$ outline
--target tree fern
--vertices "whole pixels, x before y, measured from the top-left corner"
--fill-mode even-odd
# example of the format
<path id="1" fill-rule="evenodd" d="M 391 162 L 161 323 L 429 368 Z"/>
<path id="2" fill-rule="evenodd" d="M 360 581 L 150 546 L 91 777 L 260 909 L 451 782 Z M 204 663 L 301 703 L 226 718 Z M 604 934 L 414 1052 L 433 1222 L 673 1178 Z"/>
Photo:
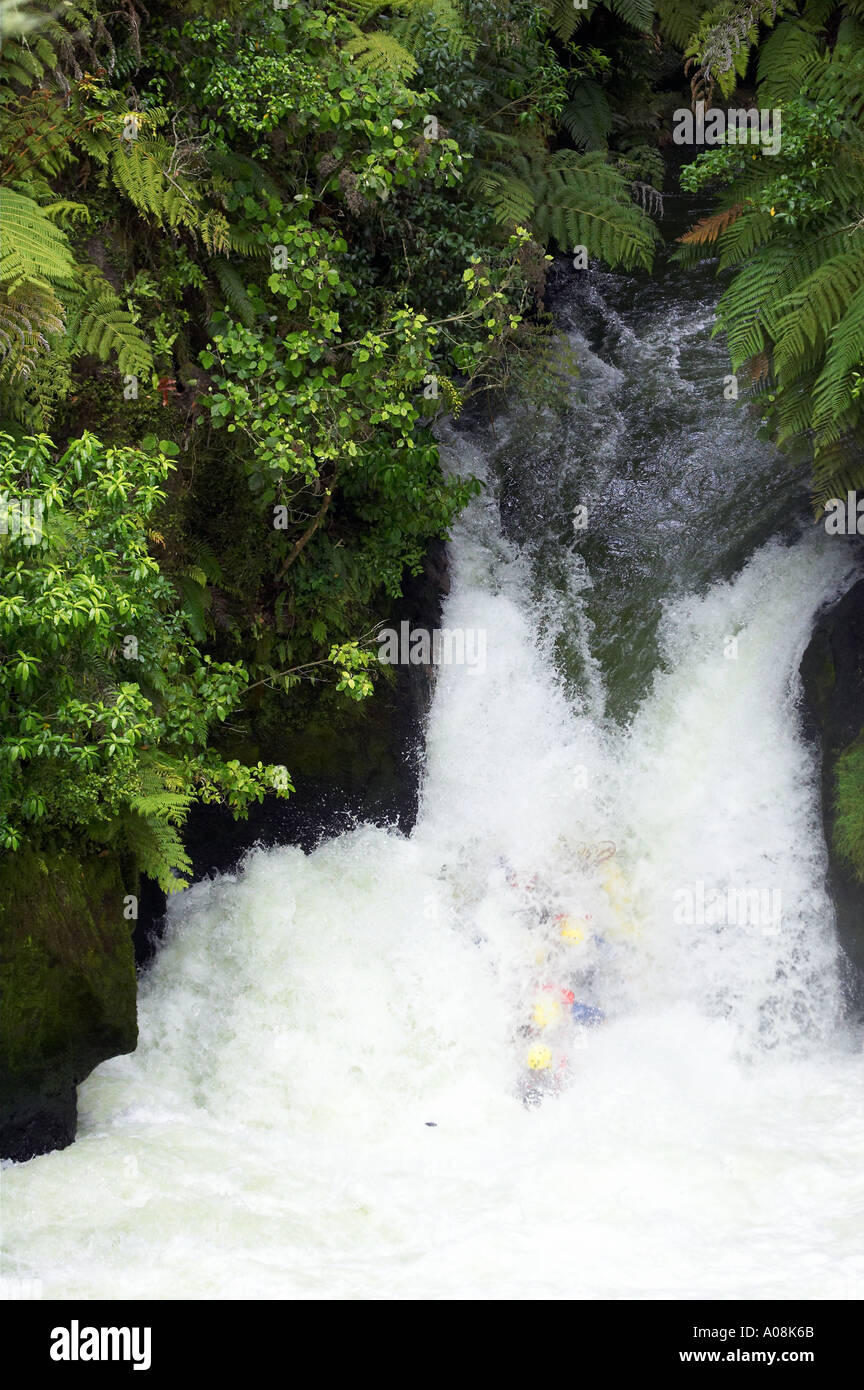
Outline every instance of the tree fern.
<path id="1" fill-rule="evenodd" d="M 30 377 L 38 357 L 50 349 L 50 337 L 60 337 L 65 331 L 64 307 L 52 290 L 29 284 L 11 293 L 0 295 L 0 381 L 12 386 L 21 385 Z"/>
<path id="2" fill-rule="evenodd" d="M 692 37 L 697 31 L 705 5 L 697 0 L 655 0 L 655 6 L 661 31 L 675 46 L 682 50 L 686 50 Z"/>
<path id="3" fill-rule="evenodd" d="M 356 25 L 351 25 L 355 36 L 344 45 L 344 51 L 361 67 L 376 73 L 384 71 L 400 78 L 410 78 L 418 70 L 418 62 L 412 53 L 390 33 L 378 29 L 366 34 Z"/>
<path id="4" fill-rule="evenodd" d="M 864 14 L 859 10 L 858 14 L 846 13 L 838 26 L 835 45 L 835 53 L 842 52 L 846 50 L 860 50 L 864 45 Z"/>
<path id="5" fill-rule="evenodd" d="M 188 566 L 174 577 L 181 599 L 184 613 L 192 636 L 199 643 L 207 640 L 207 612 L 209 605 L 209 597 L 206 587 L 207 577 L 198 566 Z"/>
<path id="6" fill-rule="evenodd" d="M 849 300 L 845 312 L 830 332 L 824 366 L 813 387 L 813 425 L 820 433 L 825 442 L 833 442 L 860 415 L 860 407 L 853 397 L 853 371 L 864 371 L 864 281 Z M 854 413 L 853 418 L 846 418 L 851 409 Z"/>
<path id="7" fill-rule="evenodd" d="M 476 51 L 477 41 L 466 24 L 464 14 L 457 0 L 396 0 L 390 7 L 396 16 L 392 22 L 392 34 L 410 53 L 415 53 L 419 42 L 425 39 L 432 29 L 445 35 L 448 50 L 455 55 L 463 53 L 472 54 Z"/>
<path id="8" fill-rule="evenodd" d="M 182 226 L 198 229 L 203 216 L 197 198 L 192 188 L 186 186 L 187 181 L 179 179 L 170 173 L 170 165 L 174 154 L 173 147 L 161 137 L 144 138 L 140 137 L 113 148 L 111 160 L 111 174 L 116 185 L 129 199 L 138 210 L 150 216 L 160 225 L 172 229 Z"/>
<path id="9" fill-rule="evenodd" d="M 597 9 L 602 7 L 617 15 L 633 28 L 646 33 L 652 29 L 655 10 L 654 0 L 592 0 L 583 8 L 577 8 L 572 0 L 542 0 L 549 24 L 556 37 L 564 43 L 569 41 L 577 29 Z"/>
<path id="10" fill-rule="evenodd" d="M 4 290 L 9 294 L 26 283 L 50 290 L 52 285 L 69 283 L 75 273 L 75 262 L 66 237 L 35 200 L 8 189 L 0 189 L 0 220 L 3 229 L 2 250 L 0 254 L 0 281 Z"/>
<path id="11" fill-rule="evenodd" d="M 745 264 L 720 299 L 718 306 L 718 330 L 723 329 L 726 333 L 733 369 L 738 370 L 744 363 L 764 350 L 767 344 L 764 318 L 766 303 L 782 284 L 784 276 L 795 263 L 796 251 L 794 247 L 772 244 L 764 248 L 759 259 Z"/>
<path id="12" fill-rule="evenodd" d="M 570 136 L 576 146 L 591 149 L 604 149 L 612 124 L 612 112 L 606 95 L 601 86 L 590 79 L 582 79 L 576 83 L 572 98 L 562 109 L 560 120 L 562 126 Z"/>
<path id="13" fill-rule="evenodd" d="M 607 7 L 634 28 L 643 32 L 650 32 L 653 24 L 654 14 L 654 0 L 607 0 L 603 0 Z"/>
<path id="14" fill-rule="evenodd" d="M 491 202 L 499 221 L 529 224 L 542 238 L 555 240 L 562 251 L 585 245 L 590 257 L 599 259 L 612 266 L 650 266 L 658 233 L 647 214 L 631 200 L 629 184 L 600 154 L 562 151 L 549 158 L 514 155 L 508 164 L 485 170 L 475 177 L 475 185 Z"/>
<path id="15" fill-rule="evenodd" d="M 733 204 L 732 206 L 701 219 L 686 233 L 679 238 L 680 243 L 687 245 L 694 245 L 702 247 L 712 244 L 724 233 L 728 231 L 731 226 L 742 213 L 742 204 Z"/>
<path id="16" fill-rule="evenodd" d="M 576 155 L 564 150 L 551 158 L 544 168 L 535 220 L 542 233 L 551 236 L 563 250 L 584 244 L 589 254 L 613 266 L 650 268 L 658 235 L 653 222 L 631 198 L 629 184 L 597 154 Z"/>
<path id="17" fill-rule="evenodd" d="M 800 68 L 805 62 L 819 56 L 824 43 L 816 28 L 803 21 L 785 20 L 768 36 L 759 48 L 758 78 L 760 85 L 760 100 L 770 103 L 781 102 L 797 94 L 800 89 Z"/>
<path id="18" fill-rule="evenodd" d="M 140 871 L 157 882 L 164 892 L 171 893 L 184 888 L 192 871 L 192 863 L 183 845 L 178 829 L 154 809 L 157 803 L 157 798 L 147 798 L 145 803 L 150 809 L 140 812 L 129 810 L 121 818 L 125 841 Z"/>
<path id="19" fill-rule="evenodd" d="M 145 375 L 152 371 L 153 361 L 152 352 L 133 314 L 123 307 L 119 298 L 107 281 L 102 280 L 97 292 L 93 294 L 95 277 L 90 277 L 90 291 L 73 300 L 73 309 L 70 314 L 69 331 L 73 356 L 94 356 L 105 362 L 115 357 L 118 369 L 122 374 Z"/>
<path id="20" fill-rule="evenodd" d="M 242 277 L 226 258 L 219 256 L 211 260 L 210 267 L 227 302 L 237 319 L 247 328 L 252 328 L 256 320 L 256 311 L 248 294 Z"/>
<path id="21" fill-rule="evenodd" d="M 814 459 L 812 485 L 813 504 L 818 514 L 823 511 L 828 501 L 839 496 L 844 496 L 850 491 L 861 491 L 864 474 L 864 459 L 860 445 L 847 435 L 818 450 Z"/>
<path id="22" fill-rule="evenodd" d="M 141 760 L 135 786 L 130 792 L 122 818 L 123 834 L 140 870 L 156 881 L 163 890 L 170 893 L 186 886 L 184 881 L 191 873 L 192 865 L 179 833 L 196 796 L 183 788 L 183 782 L 170 758 L 161 757 Z"/>
<path id="23" fill-rule="evenodd" d="M 79 57 L 88 61 L 92 71 L 101 63 L 110 70 L 115 54 L 113 41 L 94 0 L 66 1 L 60 5 L 29 0 L 25 7 L 4 3 L 1 10 L 3 42 L 0 48 L 0 77 L 4 83 L 25 86 L 44 82 L 50 75 L 62 87 L 68 89 L 65 71 L 79 81 L 83 75 Z M 137 27 L 137 18 L 133 6 L 118 11 Z"/>
<path id="24" fill-rule="evenodd" d="M 543 0 L 549 24 L 553 32 L 562 43 L 566 43 L 570 40 L 577 29 L 584 21 L 588 13 L 588 9 L 577 9 L 571 0 Z"/>
<path id="25" fill-rule="evenodd" d="M 859 237 L 857 245 L 829 257 L 814 271 L 806 276 L 794 289 L 782 298 L 777 308 L 774 357 L 778 380 L 782 383 L 793 380 L 805 365 L 811 365 L 809 355 L 813 349 L 822 350 L 833 327 L 842 320 L 864 280 L 864 237 Z"/>
<path id="26" fill-rule="evenodd" d="M 691 38 L 687 52 L 693 66 L 694 95 L 710 95 L 711 86 L 716 82 L 725 97 L 730 97 L 740 79 L 745 78 L 751 49 L 758 42 L 760 25 L 773 26 L 782 15 L 796 9 L 795 0 L 724 0 L 703 18 L 697 31 Z"/>
<path id="27" fill-rule="evenodd" d="M 722 271 L 739 265 L 751 259 L 759 248 L 769 242 L 776 234 L 776 224 L 770 214 L 748 209 L 745 214 L 737 216 L 721 234 L 718 249 L 720 254 L 719 265 Z"/>
<path id="28" fill-rule="evenodd" d="M 509 168 L 488 169 L 476 175 L 469 186 L 480 194 L 491 206 L 497 221 L 501 223 L 527 224 L 531 222 L 537 203 L 537 191 L 532 173 L 527 179 L 520 179 Z"/>

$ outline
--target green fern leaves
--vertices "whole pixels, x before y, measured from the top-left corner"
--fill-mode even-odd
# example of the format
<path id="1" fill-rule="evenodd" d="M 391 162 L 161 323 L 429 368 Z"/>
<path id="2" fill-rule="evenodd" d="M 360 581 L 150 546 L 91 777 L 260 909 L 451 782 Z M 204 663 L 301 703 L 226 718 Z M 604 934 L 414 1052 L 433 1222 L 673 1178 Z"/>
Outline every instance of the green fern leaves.
<path id="1" fill-rule="evenodd" d="M 145 139 L 139 138 L 116 143 L 111 152 L 111 172 L 114 183 L 137 209 L 163 227 L 172 228 L 187 226 L 194 230 L 200 225 L 202 215 L 197 197 L 184 181 L 171 175 L 170 169 L 175 150 L 161 137 L 157 135 Z"/>
<path id="2" fill-rule="evenodd" d="M 365 34 L 357 25 L 352 25 L 356 35 L 344 45 L 344 51 L 362 68 L 366 68 L 373 72 L 386 71 L 397 77 L 409 78 L 417 71 L 418 65 L 416 58 L 392 34 L 378 30 Z"/>
<path id="3" fill-rule="evenodd" d="M 50 351 L 51 341 L 67 334 L 72 356 L 94 355 L 104 362 L 115 356 L 120 372 L 140 374 L 152 369 L 152 355 L 132 313 L 123 306 L 117 294 L 98 271 L 77 266 L 64 232 L 54 225 L 49 213 L 62 217 L 79 206 L 61 201 L 47 209 L 8 188 L 0 190 L 0 223 L 3 235 L 0 268 L 0 377 L 8 383 L 23 382 L 30 376 L 38 354 Z"/>
<path id="4" fill-rule="evenodd" d="M 583 79 L 576 84 L 573 96 L 561 111 L 561 124 L 579 148 L 604 149 L 613 123 L 612 112 L 606 94 L 600 85 L 590 79 Z"/>
<path id="5" fill-rule="evenodd" d="M 67 284 L 75 275 L 75 263 L 65 235 L 54 224 L 44 210 L 33 200 L 9 189 L 0 189 L 0 227 L 2 231 L 2 253 L 0 257 L 0 280 L 8 294 L 28 283 L 45 289 L 58 284 Z"/>
<path id="6" fill-rule="evenodd" d="M 0 381 L 11 384 L 25 382 L 31 374 L 39 356 L 50 350 L 50 338 L 62 336 L 65 326 L 63 305 L 51 289 L 47 290 L 31 284 L 18 290 L 0 295 Z"/>
<path id="7" fill-rule="evenodd" d="M 846 13 L 831 51 L 825 26 L 837 6 L 829 0 L 808 0 L 801 18 L 784 18 L 760 46 L 759 105 L 782 107 L 783 135 L 778 155 L 747 162 L 724 152 L 727 188 L 723 207 L 684 237 L 688 253 L 717 253 L 720 270 L 734 273 L 718 304 L 718 328 L 726 333 L 734 369 L 760 362 L 760 397 L 780 444 L 804 441 L 813 449 L 813 498 L 818 509 L 837 492 L 864 485 L 862 434 L 864 409 L 864 139 L 860 124 L 864 106 L 864 35 L 847 30 L 848 40 L 840 41 L 840 32 L 851 15 Z"/>
<path id="8" fill-rule="evenodd" d="M 759 54 L 758 75 L 760 86 L 760 99 L 772 104 L 792 98 L 800 89 L 800 65 L 818 56 L 822 49 L 824 41 L 820 39 L 818 31 L 805 22 L 787 20 L 780 23 L 761 45 Z"/>
<path id="9" fill-rule="evenodd" d="M 94 356 L 104 363 L 114 358 L 121 374 L 145 375 L 152 371 L 153 361 L 152 352 L 131 312 L 122 307 L 120 299 L 104 279 L 97 289 L 96 277 L 90 276 L 90 286 L 96 293 L 82 293 L 74 309 L 69 326 L 74 356 Z"/>
<path id="10" fill-rule="evenodd" d="M 562 151 L 550 157 L 517 155 L 478 175 L 475 183 L 489 200 L 499 221 L 533 225 L 542 238 L 554 240 L 562 251 L 570 251 L 579 246 L 585 246 L 589 256 L 613 266 L 650 268 L 658 236 L 654 223 L 632 199 L 628 182 L 606 161 L 603 153 Z"/>
<path id="11" fill-rule="evenodd" d="M 142 762 L 139 769 L 137 788 L 129 795 L 127 810 L 122 814 L 122 829 L 128 847 L 141 871 L 156 881 L 165 892 L 171 893 L 184 887 L 193 867 L 178 832 L 185 822 L 190 807 L 195 799 L 194 794 L 180 789 L 183 781 L 175 775 L 172 763 L 167 758 L 159 761 Z"/>
<path id="12" fill-rule="evenodd" d="M 256 320 L 256 311 L 248 294 L 242 277 L 223 255 L 211 259 L 210 267 L 227 302 L 237 319 L 247 328 L 252 328 Z"/>

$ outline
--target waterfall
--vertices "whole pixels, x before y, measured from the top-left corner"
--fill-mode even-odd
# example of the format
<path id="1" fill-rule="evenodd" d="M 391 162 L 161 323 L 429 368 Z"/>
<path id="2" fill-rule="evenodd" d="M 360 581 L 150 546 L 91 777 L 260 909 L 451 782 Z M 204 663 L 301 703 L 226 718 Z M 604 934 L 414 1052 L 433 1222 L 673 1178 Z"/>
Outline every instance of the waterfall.
<path id="1" fill-rule="evenodd" d="M 723 391 L 723 350 L 709 341 L 712 295 L 678 273 L 677 290 L 601 276 L 561 294 L 558 316 L 582 369 L 565 402 L 485 427 L 443 429 L 445 465 L 487 480 L 453 534 L 446 628 L 485 634 L 484 663 L 441 665 L 431 710 L 420 816 L 411 837 L 363 824 L 307 856 L 294 847 L 252 852 L 239 873 L 197 884 L 172 901 L 167 939 L 141 986 L 139 1051 L 103 1064 L 80 1089 L 81 1132 L 74 1147 L 5 1170 L 7 1272 L 42 1279 L 45 1297 L 854 1298 L 864 1293 L 864 1266 L 853 1214 L 862 1197 L 862 1053 L 843 1025 L 841 972 L 827 895 L 814 754 L 799 732 L 797 670 L 816 612 L 849 582 L 852 555 L 845 541 L 788 521 L 800 485 Z M 607 1017 L 602 1027 L 571 1029 L 565 1084 L 535 1109 L 522 1104 L 527 1023 L 545 972 L 561 972 L 557 915 L 590 922 L 592 964 L 585 987 Z M 572 524 L 577 504 L 589 509 L 584 537 Z M 615 846 L 605 865 L 594 862 L 598 843 Z"/>

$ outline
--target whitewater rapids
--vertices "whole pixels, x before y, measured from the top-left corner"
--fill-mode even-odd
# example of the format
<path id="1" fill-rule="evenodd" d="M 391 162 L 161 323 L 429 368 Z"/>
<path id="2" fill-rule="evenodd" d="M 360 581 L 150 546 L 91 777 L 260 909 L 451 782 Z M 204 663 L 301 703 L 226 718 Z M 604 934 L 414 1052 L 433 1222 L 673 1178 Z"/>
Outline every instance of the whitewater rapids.
<path id="1" fill-rule="evenodd" d="M 307 855 L 294 847 L 253 852 L 239 873 L 196 885 L 172 901 L 167 939 L 141 985 L 139 1051 L 101 1065 L 80 1089 L 80 1136 L 71 1148 L 4 1169 L 4 1274 L 40 1280 L 44 1298 L 860 1298 L 864 1292 L 864 1056 L 843 1020 L 843 978 L 826 891 L 814 755 L 799 733 L 797 670 L 817 610 L 849 582 L 850 552 L 815 531 L 762 544 L 730 578 L 669 590 L 658 605 L 657 662 L 631 718 L 609 719 L 587 596 L 573 599 L 584 620 L 570 628 L 588 674 L 576 693 L 556 667 L 548 604 L 538 597 L 531 555 L 502 532 L 494 478 L 483 449 L 453 434 L 450 461 L 489 477 L 490 487 L 460 521 L 452 546 L 453 584 L 443 623 L 486 632 L 486 668 L 442 667 L 432 707 L 420 817 L 411 837 L 364 825 Z M 578 845 L 613 840 L 635 928 L 604 1003 L 610 1019 L 577 1049 L 569 1089 L 530 1112 L 516 1094 L 530 942 L 505 871 L 538 876 L 557 901 L 606 921 L 612 911 L 596 870 L 580 867 Z M 675 895 L 699 883 L 781 891 L 781 924 L 680 922 Z"/>

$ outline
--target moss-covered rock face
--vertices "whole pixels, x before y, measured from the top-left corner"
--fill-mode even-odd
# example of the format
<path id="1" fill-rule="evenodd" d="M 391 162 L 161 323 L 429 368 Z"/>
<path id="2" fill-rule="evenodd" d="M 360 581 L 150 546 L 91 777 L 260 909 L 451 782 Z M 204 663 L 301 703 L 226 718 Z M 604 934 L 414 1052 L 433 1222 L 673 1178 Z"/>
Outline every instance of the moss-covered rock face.
<path id="1" fill-rule="evenodd" d="M 839 939 L 849 961 L 849 992 L 854 1011 L 864 1014 L 864 784 L 864 579 L 820 618 L 801 664 L 807 729 L 819 741 L 822 757 L 822 801 L 826 843 L 829 856 L 828 885 L 836 908 Z"/>
<path id="2" fill-rule="evenodd" d="M 0 1156 L 20 1160 L 67 1145 L 74 1140 L 77 1114 L 76 1087 L 100 1061 L 135 1049 L 137 1041 L 136 980 L 131 931 L 134 924 L 124 916 L 125 889 L 116 859 L 110 858 L 80 861 L 70 854 L 25 852 L 7 857 L 0 867 L 0 987 L 3 993 L 0 1020 Z"/>

